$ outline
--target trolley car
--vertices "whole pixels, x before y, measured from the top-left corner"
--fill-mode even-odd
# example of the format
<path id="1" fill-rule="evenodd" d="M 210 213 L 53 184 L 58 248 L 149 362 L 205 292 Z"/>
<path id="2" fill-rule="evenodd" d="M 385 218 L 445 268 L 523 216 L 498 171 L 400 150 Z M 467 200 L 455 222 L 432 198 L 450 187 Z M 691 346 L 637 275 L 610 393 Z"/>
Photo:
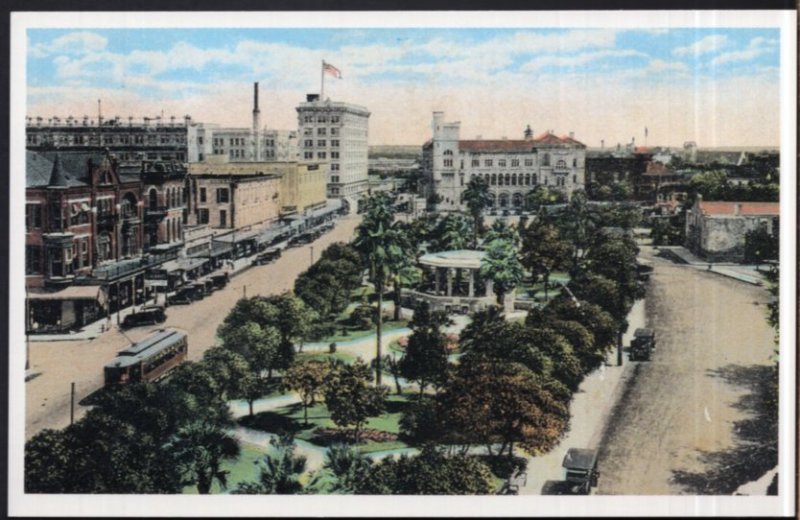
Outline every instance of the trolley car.
<path id="1" fill-rule="evenodd" d="M 188 341 L 185 333 L 172 329 L 163 329 L 119 352 L 116 359 L 104 366 L 105 385 L 125 384 L 130 382 L 151 381 L 156 381 L 166 376 L 169 371 L 187 359 Z"/>

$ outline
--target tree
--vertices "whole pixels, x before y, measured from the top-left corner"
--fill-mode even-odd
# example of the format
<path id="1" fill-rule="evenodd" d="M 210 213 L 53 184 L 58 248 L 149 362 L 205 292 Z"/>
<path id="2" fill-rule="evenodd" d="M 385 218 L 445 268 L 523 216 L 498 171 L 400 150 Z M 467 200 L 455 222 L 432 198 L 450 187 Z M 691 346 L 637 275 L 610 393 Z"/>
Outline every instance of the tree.
<path id="1" fill-rule="evenodd" d="M 566 196 L 562 191 L 540 184 L 528 193 L 526 197 L 526 202 L 529 208 L 537 210 L 544 206 L 566 202 Z"/>
<path id="2" fill-rule="evenodd" d="M 455 377 L 439 398 L 441 413 L 446 414 L 446 420 L 451 427 L 487 446 L 489 453 L 493 453 L 492 446 L 495 442 L 501 442 L 500 455 L 508 448 L 509 457 L 513 456 L 513 447 L 516 442 L 532 454 L 544 453 L 556 445 L 567 429 L 569 417 L 567 404 L 569 396 L 555 396 L 551 391 L 551 382 L 518 363 L 461 362 Z"/>
<path id="3" fill-rule="evenodd" d="M 462 455 L 447 456 L 440 450 L 432 446 L 426 446 L 419 455 L 412 457 L 404 454 L 396 460 L 388 456 L 370 467 L 368 478 L 361 480 L 361 485 L 357 487 L 356 493 L 365 494 L 429 495 L 474 495 L 491 493 L 492 485 L 492 474 L 487 466 L 474 457 Z"/>
<path id="4" fill-rule="evenodd" d="M 516 247 L 519 241 L 519 235 L 516 229 L 508 224 L 503 220 L 495 220 L 486 234 L 484 243 L 488 244 L 496 240 L 504 240 Z"/>
<path id="5" fill-rule="evenodd" d="M 766 260 L 777 260 L 779 253 L 779 241 L 777 233 L 770 233 L 764 225 L 745 233 L 744 256 L 744 261 L 748 263 L 760 265 Z"/>
<path id="6" fill-rule="evenodd" d="M 178 430 L 166 447 L 176 460 L 179 470 L 185 479 L 184 484 L 196 484 L 199 494 L 209 494 L 213 482 L 217 481 L 224 490 L 227 486 L 227 475 L 231 472 L 221 469 L 222 461 L 235 459 L 239 456 L 240 450 L 237 441 L 218 424 L 201 421 L 195 421 Z"/>
<path id="7" fill-rule="evenodd" d="M 549 277 L 554 270 L 565 268 L 569 263 L 571 249 L 568 243 L 560 239 L 558 229 L 554 226 L 546 224 L 537 218 L 524 230 L 523 239 L 521 264 L 535 276 L 543 279 L 546 302 L 548 299 Z"/>
<path id="8" fill-rule="evenodd" d="M 432 252 L 467 249 L 470 245 L 471 238 L 473 235 L 473 230 L 469 221 L 464 215 L 454 213 L 447 215 L 444 219 L 440 220 L 432 233 L 432 239 L 429 245 L 428 250 Z"/>
<path id="9" fill-rule="evenodd" d="M 295 455 L 294 438 L 290 435 L 273 437 L 270 441 L 272 449 L 260 462 L 260 476 L 257 482 L 240 483 L 231 493 L 236 494 L 297 494 L 303 492 L 303 486 L 299 479 L 300 475 L 306 470 L 306 457 Z"/>
<path id="10" fill-rule="evenodd" d="M 237 328 L 226 329 L 222 335 L 224 347 L 239 354 L 246 359 L 254 374 L 260 377 L 264 371 L 268 371 L 268 376 L 271 380 L 273 369 L 278 368 L 282 365 L 281 355 L 279 350 L 281 343 L 280 331 L 272 325 L 263 326 L 256 322 L 250 321 Z"/>
<path id="11" fill-rule="evenodd" d="M 300 397 L 304 410 L 304 424 L 308 425 L 308 407 L 313 405 L 322 392 L 328 372 L 328 367 L 324 362 L 311 360 L 296 363 L 287 369 L 282 378 L 282 383 L 285 389 L 297 392 Z"/>
<path id="12" fill-rule="evenodd" d="M 342 364 L 335 367 L 330 373 L 326 382 L 324 398 L 332 420 L 341 427 L 353 426 L 353 436 L 355 444 L 359 442 L 361 431 L 368 418 L 383 413 L 386 387 L 369 387 L 370 373 L 368 366 L 360 359 L 349 365 Z"/>
<path id="13" fill-rule="evenodd" d="M 417 382 L 421 398 L 424 393 L 425 389 L 428 384 L 440 385 L 443 381 L 448 365 L 446 341 L 442 328 L 452 323 L 444 312 L 430 312 L 428 305 L 423 302 L 415 310 L 414 316 L 410 326 L 413 331 L 409 338 L 405 352 L 399 364 L 401 374 L 407 379 Z"/>
<path id="14" fill-rule="evenodd" d="M 482 215 L 485 208 L 491 204 L 491 197 L 488 184 L 484 178 L 479 175 L 477 176 L 472 176 L 465 189 L 462 195 L 462 203 L 466 204 L 469 213 L 473 220 L 473 238 L 472 247 L 476 249 L 478 242 L 478 237 L 483 227 Z"/>
<path id="15" fill-rule="evenodd" d="M 357 236 L 355 244 L 368 268 L 370 278 L 373 282 L 378 299 L 378 315 L 376 325 L 376 385 L 381 386 L 382 371 L 380 367 L 382 356 L 381 348 L 383 315 L 382 310 L 384 290 L 387 282 L 390 278 L 393 266 L 391 260 L 403 254 L 401 233 L 393 223 L 394 215 L 390 200 L 382 191 L 368 199 L 366 214 L 357 229 Z"/>
<path id="16" fill-rule="evenodd" d="M 372 464 L 372 459 L 353 448 L 343 444 L 334 444 L 328 448 L 323 466 L 323 470 L 308 486 L 318 488 L 320 493 L 331 494 L 353 494 L 365 487 Z M 319 483 L 324 475 L 332 475 L 333 483 L 323 488 Z"/>
<path id="17" fill-rule="evenodd" d="M 486 253 L 481 263 L 480 272 L 481 276 L 492 281 L 494 291 L 497 297 L 497 303 L 502 306 L 505 295 L 516 287 L 522 279 L 524 274 L 522 266 L 517 257 L 517 252 L 513 245 L 505 240 L 499 239 L 489 243 L 486 247 Z"/>
<path id="18" fill-rule="evenodd" d="M 204 368 L 216 382 L 217 398 L 221 400 L 238 397 L 243 393 L 241 384 L 247 377 L 251 371 L 246 359 L 235 351 L 221 347 L 213 347 L 204 353 L 203 358 Z"/>
<path id="19" fill-rule="evenodd" d="M 572 244 L 572 272 L 576 271 L 579 263 L 587 252 L 592 238 L 597 228 L 596 216 L 590 209 L 585 193 L 581 189 L 572 193 L 571 199 L 562 213 L 555 221 L 559 227 L 561 236 Z"/>
<path id="20" fill-rule="evenodd" d="M 395 384 L 396 392 L 397 396 L 402 394 L 402 387 L 400 382 L 400 378 L 402 374 L 401 369 L 401 358 L 389 354 L 383 356 L 382 364 L 389 372 L 393 377 Z"/>

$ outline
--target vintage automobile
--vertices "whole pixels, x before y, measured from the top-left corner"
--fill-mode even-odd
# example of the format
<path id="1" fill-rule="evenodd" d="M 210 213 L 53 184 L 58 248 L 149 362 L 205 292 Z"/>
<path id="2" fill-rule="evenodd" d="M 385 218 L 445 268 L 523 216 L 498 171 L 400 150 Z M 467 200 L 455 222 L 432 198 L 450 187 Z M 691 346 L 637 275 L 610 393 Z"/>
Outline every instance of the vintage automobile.
<path id="1" fill-rule="evenodd" d="M 160 305 L 150 305 L 142 307 L 142 309 L 126 316 L 123 320 L 121 326 L 124 329 L 140 326 L 157 324 L 166 321 L 166 315 L 164 307 Z"/>
<path id="2" fill-rule="evenodd" d="M 190 304 L 201 299 L 205 296 L 205 284 L 199 284 L 193 283 L 179 289 L 176 293 L 168 297 L 167 301 L 169 305 L 182 304 Z"/>
<path id="3" fill-rule="evenodd" d="M 226 272 L 226 274 L 222 274 L 214 275 L 210 276 L 210 280 L 211 280 L 215 289 L 221 289 L 225 287 L 229 282 L 229 276 Z"/>
<path id="4" fill-rule="evenodd" d="M 253 265 L 262 265 L 270 263 L 274 261 L 281 256 L 281 251 L 278 247 L 273 247 L 267 249 L 262 253 L 257 256 L 253 261 Z"/>
<path id="5" fill-rule="evenodd" d="M 599 474 L 597 470 L 597 450 L 574 448 L 570 448 L 567 452 L 562 462 L 562 466 L 565 470 L 565 481 L 569 487 L 571 492 L 575 494 L 582 494 L 587 495 L 591 493 L 591 488 L 597 486 Z"/>
<path id="6" fill-rule="evenodd" d="M 629 358 L 632 361 L 649 361 L 652 353 L 655 348 L 656 343 L 654 330 L 646 328 L 637 328 L 634 332 L 634 336 L 631 342 Z"/>

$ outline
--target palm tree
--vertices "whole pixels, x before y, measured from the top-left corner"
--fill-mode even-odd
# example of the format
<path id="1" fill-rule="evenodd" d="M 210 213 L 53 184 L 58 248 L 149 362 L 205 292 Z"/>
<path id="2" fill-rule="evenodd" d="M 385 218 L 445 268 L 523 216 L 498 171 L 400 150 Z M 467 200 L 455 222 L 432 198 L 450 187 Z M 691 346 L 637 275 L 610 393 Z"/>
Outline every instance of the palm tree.
<path id="1" fill-rule="evenodd" d="M 224 490 L 227 485 L 227 477 L 229 471 L 221 469 L 222 461 L 236 459 L 240 453 L 240 448 L 237 441 L 218 424 L 201 421 L 195 421 L 178 430 L 167 445 L 167 452 L 172 453 L 186 478 L 189 483 L 195 483 L 200 494 L 209 494 L 212 484 L 216 480 Z"/>
<path id="2" fill-rule="evenodd" d="M 494 292 L 497 296 L 497 303 L 502 306 L 505 294 L 514 289 L 520 282 L 524 275 L 523 269 L 517 257 L 517 251 L 511 243 L 502 239 L 498 239 L 489 243 L 486 248 L 486 254 L 481 262 L 480 275 L 485 278 L 492 280 Z"/>
<path id="3" fill-rule="evenodd" d="M 381 340 L 383 316 L 382 312 L 383 294 L 386 284 L 390 279 L 392 272 L 392 260 L 403 255 L 403 235 L 393 220 L 393 210 L 388 196 L 380 192 L 367 199 L 367 211 L 363 220 L 357 229 L 357 237 L 354 244 L 361 254 L 368 268 L 370 278 L 374 285 L 378 300 L 378 308 L 376 324 L 376 385 L 381 386 L 381 361 L 382 355 Z"/>
<path id="4" fill-rule="evenodd" d="M 435 233 L 436 237 L 430 251 L 441 251 L 465 249 L 470 246 L 470 238 L 473 234 L 472 227 L 467 219 L 462 214 L 450 214 L 438 223 Z"/>
<path id="5" fill-rule="evenodd" d="M 280 435 L 269 441 L 273 449 L 262 460 L 260 466 L 260 474 L 258 482 L 250 482 L 240 483 L 232 493 L 236 494 L 297 494 L 303 492 L 303 484 L 298 480 L 306 468 L 306 457 L 294 454 L 295 447 L 293 437 L 289 435 Z"/>
<path id="6" fill-rule="evenodd" d="M 491 202 L 491 198 L 488 185 L 484 178 L 480 176 L 473 176 L 470 180 L 462 195 L 462 202 L 466 204 L 469 212 L 473 219 L 473 247 L 477 247 L 478 240 L 478 236 L 483 227 L 482 218 L 482 214 L 485 208 L 489 206 Z"/>

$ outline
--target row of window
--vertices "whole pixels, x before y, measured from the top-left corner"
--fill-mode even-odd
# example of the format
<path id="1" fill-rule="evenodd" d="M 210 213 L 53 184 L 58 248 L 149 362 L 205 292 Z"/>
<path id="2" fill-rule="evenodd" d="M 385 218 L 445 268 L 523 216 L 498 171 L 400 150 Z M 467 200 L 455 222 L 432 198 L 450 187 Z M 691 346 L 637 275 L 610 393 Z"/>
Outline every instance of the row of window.
<path id="1" fill-rule="evenodd" d="M 137 144 L 141 145 L 146 144 L 176 144 L 181 145 L 186 143 L 185 136 L 173 135 L 164 135 L 160 136 L 152 135 L 107 135 L 101 136 L 69 135 L 51 136 L 32 134 L 27 135 L 27 143 L 30 145 L 36 145 L 48 143 L 63 145 L 124 145 Z"/>
<path id="2" fill-rule="evenodd" d="M 303 119 L 304 123 L 340 123 L 340 116 L 336 115 L 329 116 L 325 115 L 314 116 L 310 115 L 306 115 Z"/>
<path id="3" fill-rule="evenodd" d="M 335 136 L 339 135 L 339 128 L 331 128 L 329 129 L 325 127 L 318 127 L 317 130 L 317 136 L 323 136 L 328 135 Z M 313 128 L 308 127 L 304 129 L 303 136 L 314 136 Z"/>
<path id="4" fill-rule="evenodd" d="M 226 203 L 230 202 L 229 189 L 227 188 L 216 188 L 216 203 Z M 199 187 L 199 203 L 207 203 L 207 187 Z"/>
<path id="5" fill-rule="evenodd" d="M 529 186 L 538 184 L 538 178 L 537 174 L 524 174 L 508 173 L 504 174 L 472 174 L 470 178 L 483 177 L 487 184 L 491 186 Z M 566 177 L 560 176 L 556 178 L 556 186 L 565 186 L 566 181 Z M 577 183 L 577 175 L 573 175 L 573 183 Z M 464 185 L 463 176 L 460 185 Z M 547 184 L 547 179 L 545 176 L 544 183 Z"/>
<path id="6" fill-rule="evenodd" d="M 444 167 L 453 167 L 453 150 L 447 150 L 443 153 L 444 157 Z M 541 159 L 541 166 L 548 167 L 551 165 L 550 154 L 544 153 Z M 567 169 L 567 162 L 562 159 L 556 162 L 555 169 Z M 488 158 L 483 160 L 483 167 L 494 167 L 494 159 Z M 504 159 L 497 159 L 497 167 L 507 167 L 508 160 Z M 520 159 L 510 159 L 510 167 L 520 167 Z M 471 161 L 471 167 L 480 167 L 481 163 L 480 159 L 474 158 Z M 529 167 L 533 166 L 534 162 L 532 158 L 526 158 L 524 161 L 524 166 Z M 577 167 L 577 158 L 573 158 L 572 163 L 572 167 Z M 463 159 L 461 162 L 461 169 L 465 168 Z"/>
<path id="7" fill-rule="evenodd" d="M 314 139 L 305 139 L 304 142 L 304 147 L 308 148 L 310 147 L 314 147 Z M 330 147 L 340 147 L 340 140 L 336 139 L 332 139 L 330 142 Z M 317 141 L 316 146 L 321 147 L 327 147 L 327 141 L 323 139 Z"/>

